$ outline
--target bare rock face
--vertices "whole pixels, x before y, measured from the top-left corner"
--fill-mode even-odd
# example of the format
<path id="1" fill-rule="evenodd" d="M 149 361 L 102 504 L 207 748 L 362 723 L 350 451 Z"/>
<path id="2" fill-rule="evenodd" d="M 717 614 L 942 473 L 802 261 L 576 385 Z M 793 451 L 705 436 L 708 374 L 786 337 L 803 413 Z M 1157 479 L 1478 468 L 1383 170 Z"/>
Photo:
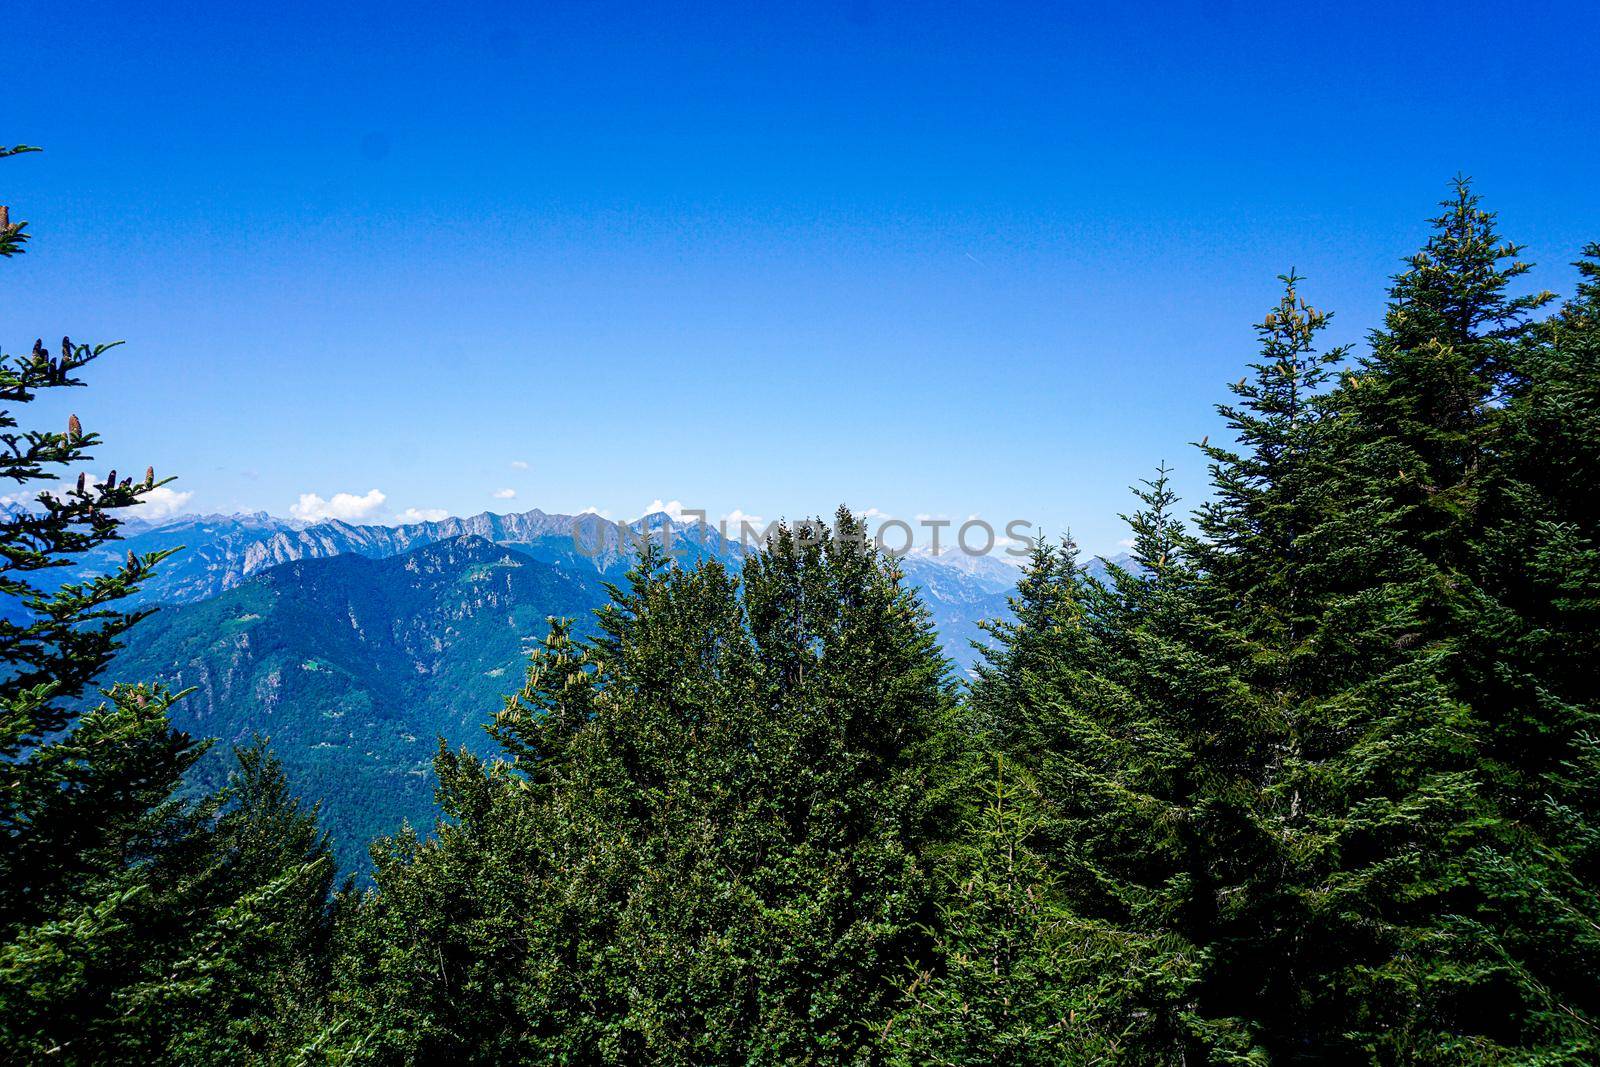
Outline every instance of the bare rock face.
<path id="1" fill-rule="evenodd" d="M 551 515 L 536 509 L 525 513 L 501 515 L 489 513 L 400 526 L 360 525 L 331 521 L 309 525 L 260 514 L 233 516 L 187 516 L 160 524 L 129 523 L 124 541 L 92 554 L 78 575 L 109 571 L 130 550 L 140 553 L 180 547 L 181 551 L 166 559 L 138 598 L 144 602 L 191 603 L 214 596 L 269 568 L 296 561 L 354 555 L 381 560 L 427 545 L 473 536 L 498 544 L 518 546 L 536 559 L 613 578 L 624 572 L 633 547 L 645 533 L 672 526 L 674 546 L 688 563 L 709 556 L 731 562 L 743 556 L 739 545 L 721 538 L 715 529 L 673 522 L 665 515 L 652 515 L 625 526 L 590 516 Z"/>

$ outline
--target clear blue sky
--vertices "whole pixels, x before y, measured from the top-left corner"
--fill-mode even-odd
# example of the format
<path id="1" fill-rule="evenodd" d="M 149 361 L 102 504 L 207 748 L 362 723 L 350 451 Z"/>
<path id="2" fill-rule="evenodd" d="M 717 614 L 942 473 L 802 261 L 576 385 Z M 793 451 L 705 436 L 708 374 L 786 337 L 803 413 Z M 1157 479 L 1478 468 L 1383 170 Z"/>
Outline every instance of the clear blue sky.
<path id="1" fill-rule="evenodd" d="M 1114 551 L 1128 484 L 1166 457 L 1191 501 L 1205 488 L 1190 442 L 1218 427 L 1210 406 L 1239 373 L 1281 271 L 1297 266 L 1340 340 L 1360 341 L 1379 313 L 1386 278 L 1418 243 L 1451 175 L 1467 172 L 1541 268 L 1533 283 L 1565 292 L 1580 244 L 1600 237 L 1600 134 L 1594 78 L 1600 4 L 1117 5 L 682 4 L 67 4 L 12 0 L 0 140 L 45 145 L 46 154 L 0 162 L 0 200 L 34 223 L 34 250 L 0 269 L 0 339 L 13 351 L 38 336 L 128 340 L 72 404 L 121 467 L 179 473 L 189 510 L 291 509 L 303 494 L 383 493 L 378 520 L 409 509 L 639 512 L 655 498 L 770 517 L 829 511 L 839 502 L 900 515 L 1025 517 Z"/>

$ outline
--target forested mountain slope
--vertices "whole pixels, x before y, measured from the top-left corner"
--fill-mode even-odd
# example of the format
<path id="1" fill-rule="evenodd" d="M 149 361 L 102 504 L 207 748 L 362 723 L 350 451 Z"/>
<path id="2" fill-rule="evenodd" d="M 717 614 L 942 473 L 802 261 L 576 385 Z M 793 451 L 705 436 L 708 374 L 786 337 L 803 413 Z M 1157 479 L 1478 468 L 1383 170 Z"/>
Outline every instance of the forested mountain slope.
<path id="1" fill-rule="evenodd" d="M 174 706 L 173 721 L 192 734 L 220 739 L 216 757 L 201 765 L 206 783 L 223 771 L 222 753 L 256 733 L 268 735 L 301 795 L 324 800 L 341 858 L 347 865 L 359 859 L 369 838 L 397 827 L 403 817 L 425 826 L 434 819 L 432 763 L 437 738 L 478 748 L 484 740 L 481 726 L 520 680 L 527 649 L 544 635 L 548 615 L 572 617 L 580 634 L 591 629 L 592 609 L 605 601 L 605 591 L 595 572 L 563 568 L 470 534 L 377 561 L 356 554 L 304 560 L 269 568 L 218 596 L 195 604 L 166 606 L 144 621 L 107 672 L 107 677 L 156 678 L 195 691 Z"/>

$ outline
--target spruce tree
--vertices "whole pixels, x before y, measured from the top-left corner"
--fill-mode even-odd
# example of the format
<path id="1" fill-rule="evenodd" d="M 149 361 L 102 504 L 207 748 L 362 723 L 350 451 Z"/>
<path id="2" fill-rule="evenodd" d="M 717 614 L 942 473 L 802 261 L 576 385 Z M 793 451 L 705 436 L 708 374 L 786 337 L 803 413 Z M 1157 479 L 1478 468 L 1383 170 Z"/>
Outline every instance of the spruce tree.
<path id="1" fill-rule="evenodd" d="M 1513 844 L 1482 852 L 1479 878 L 1486 893 L 1503 896 L 1518 920 L 1502 934 L 1518 984 L 1535 987 L 1524 999 L 1529 1015 L 1522 1025 L 1523 1043 L 1600 1055 L 1600 1003 L 1591 978 L 1600 966 L 1600 871 L 1594 846 L 1600 821 L 1600 766 L 1596 761 L 1596 739 L 1600 737 L 1600 686 L 1586 666 L 1596 650 L 1596 576 L 1600 574 L 1600 520 L 1591 488 L 1600 471 L 1600 332 L 1597 309 L 1600 246 L 1590 245 L 1579 262 L 1579 291 L 1516 352 L 1489 440 L 1494 459 L 1482 497 L 1480 522 L 1458 625 L 1462 632 L 1463 678 L 1488 710 L 1490 733 L 1485 775 L 1517 830 Z"/>
<path id="2" fill-rule="evenodd" d="M 73 415 L 58 429 L 22 428 L 17 411 L 46 392 L 83 387 L 79 372 L 115 345 L 83 345 L 64 337 L 56 354 L 37 339 L 26 356 L 0 353 L 0 477 L 26 497 L 36 488 L 35 507 L 11 506 L 0 517 L 0 726 L 0 824 L 9 845 L 0 861 L 0 922 L 19 923 L 38 918 L 53 898 L 53 885 L 67 879 L 125 819 L 140 817 L 148 806 L 147 785 L 187 766 L 187 741 L 166 728 L 162 711 L 168 698 L 158 691 L 126 691 L 105 712 L 84 722 L 76 736 L 65 736 L 85 691 L 101 675 L 126 633 L 146 612 L 119 610 L 117 603 L 136 590 L 165 553 L 129 558 L 116 572 L 62 585 L 45 580 L 83 553 L 117 539 L 118 510 L 132 506 L 159 485 L 151 469 L 137 482 L 112 470 L 101 480 L 79 472 L 75 485 L 56 488 L 65 471 L 87 464 L 101 440 Z M 11 223 L 8 212 L 0 222 L 0 250 L 7 258 L 22 253 L 30 236 L 25 222 Z M 0 158 L 36 150 L 19 146 L 0 151 Z"/>
<path id="3" fill-rule="evenodd" d="M 981 620 L 978 624 L 990 640 L 973 644 L 980 656 L 974 670 L 971 703 L 990 744 L 1002 752 L 1034 751 L 1047 742 L 1038 734 L 1052 729 L 1047 710 L 1025 706 L 1027 688 L 1050 670 L 1086 665 L 1082 572 L 1077 545 L 1068 534 L 1054 545 L 1041 534 L 1034 542 L 1014 593 L 1008 597 L 1009 617 Z"/>
<path id="4" fill-rule="evenodd" d="M 1213 496 L 1198 510 L 1194 556 L 1199 575 L 1195 590 L 1218 644 L 1215 650 L 1249 694 L 1247 717 L 1235 723 L 1215 756 L 1239 769 L 1253 842 L 1251 860 L 1228 890 L 1229 929 L 1210 950 L 1214 964 L 1213 990 L 1231 989 L 1226 998 L 1270 1049 L 1279 1034 L 1293 1034 L 1300 1027 L 1304 944 L 1310 912 L 1303 893 L 1312 873 L 1316 836 L 1308 830 L 1304 775 L 1319 757 L 1307 751 L 1309 678 L 1316 670 L 1317 649 L 1313 641 L 1325 604 L 1317 595 L 1308 539 L 1331 515 L 1334 504 L 1326 490 L 1338 457 L 1329 446 L 1332 421 L 1328 389 L 1348 350 L 1322 348 L 1320 339 L 1332 316 L 1308 303 L 1299 291 L 1303 280 L 1293 272 L 1281 277 L 1284 293 L 1256 327 L 1260 353 L 1230 390 L 1235 399 L 1216 407 L 1233 440 L 1225 444 L 1199 443 L 1209 462 Z"/>

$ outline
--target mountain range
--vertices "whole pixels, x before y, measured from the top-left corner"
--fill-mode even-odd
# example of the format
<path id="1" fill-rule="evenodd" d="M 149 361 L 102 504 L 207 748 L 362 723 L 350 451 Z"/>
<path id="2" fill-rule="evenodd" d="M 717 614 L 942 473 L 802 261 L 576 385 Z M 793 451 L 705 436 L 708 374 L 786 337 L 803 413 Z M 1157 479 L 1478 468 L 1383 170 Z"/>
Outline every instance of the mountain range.
<path id="1" fill-rule="evenodd" d="M 677 558 L 688 566 L 708 556 L 731 561 L 743 553 L 738 543 L 723 539 L 715 528 L 677 522 L 661 512 L 627 523 L 612 522 L 596 516 L 548 514 L 537 509 L 517 514 L 485 514 L 398 526 L 360 525 L 333 520 L 310 524 L 264 514 L 187 516 L 161 523 L 126 522 L 122 540 L 86 554 L 78 575 L 114 570 L 129 550 L 140 554 L 178 547 L 183 550 L 168 558 L 135 599 L 159 603 L 188 603 L 219 594 L 267 568 L 284 563 L 346 555 L 384 559 L 419 547 L 465 536 L 477 536 L 498 544 L 513 544 L 534 558 L 579 569 L 587 568 L 613 581 L 626 570 L 632 546 L 651 530 L 659 541 L 669 529 Z"/>
<path id="2" fill-rule="evenodd" d="M 74 575 L 83 576 L 115 569 L 128 550 L 140 553 L 177 548 L 135 598 L 135 602 L 185 604 L 215 596 L 278 564 L 347 555 L 383 558 L 463 536 L 478 536 L 497 544 L 512 545 L 530 557 L 616 582 L 625 574 L 633 547 L 651 530 L 658 541 L 669 531 L 675 556 L 687 566 L 709 557 L 737 565 L 746 546 L 725 537 L 714 527 L 676 521 L 660 512 L 626 524 L 591 515 L 550 514 L 537 509 L 513 514 L 488 513 L 399 526 L 360 525 L 337 521 L 309 524 L 264 514 L 188 516 L 159 524 L 127 523 L 123 540 L 91 553 Z M 961 671 L 969 669 L 975 658 L 970 642 L 981 638 L 978 619 L 1003 616 L 1019 571 L 999 558 L 948 551 L 936 555 L 922 548 L 901 558 L 907 579 L 918 588 L 939 629 L 943 651 Z"/>
<path id="3" fill-rule="evenodd" d="M 304 796 L 321 801 L 341 860 L 349 870 L 364 868 L 364 843 L 408 820 L 421 828 L 434 820 L 431 761 L 437 739 L 482 751 L 487 739 L 480 727 L 521 683 L 527 652 L 546 632 L 548 616 L 570 617 L 581 635 L 593 631 L 593 611 L 608 601 L 606 584 L 621 581 L 637 544 L 646 536 L 670 539 L 676 558 L 688 565 L 710 557 L 737 567 L 746 549 L 710 528 L 675 522 L 662 513 L 625 524 L 535 510 L 518 514 L 489 514 L 400 526 L 296 522 L 262 514 L 188 516 L 162 523 L 128 523 L 123 541 L 96 552 L 63 580 L 110 569 L 127 554 L 178 548 L 136 598 L 162 607 L 134 630 L 107 674 L 108 679 L 154 679 L 194 691 L 174 707 L 174 722 L 195 735 L 219 738 L 218 749 L 196 770 L 199 785 L 215 785 L 226 771 L 228 746 L 265 734 Z M 901 558 L 906 581 L 917 589 L 956 671 L 970 670 L 981 619 L 1004 617 L 1020 571 L 1002 559 L 919 550 Z"/>
<path id="4" fill-rule="evenodd" d="M 379 560 L 352 554 L 300 560 L 268 568 L 216 596 L 191 604 L 166 606 L 138 626 L 108 672 L 112 678 L 157 679 L 192 692 L 173 707 L 175 724 L 197 736 L 217 737 L 221 745 L 197 770 L 200 783 L 214 787 L 226 772 L 228 747 L 265 734 L 304 795 L 322 801 L 344 865 L 358 868 L 365 841 L 408 820 L 421 827 L 434 817 L 431 765 L 437 739 L 481 750 L 487 739 L 480 727 L 520 684 L 528 649 L 545 634 L 549 615 L 573 618 L 579 633 L 592 632 L 592 610 L 608 596 L 597 573 L 552 564 L 478 536 L 466 535 Z"/>

